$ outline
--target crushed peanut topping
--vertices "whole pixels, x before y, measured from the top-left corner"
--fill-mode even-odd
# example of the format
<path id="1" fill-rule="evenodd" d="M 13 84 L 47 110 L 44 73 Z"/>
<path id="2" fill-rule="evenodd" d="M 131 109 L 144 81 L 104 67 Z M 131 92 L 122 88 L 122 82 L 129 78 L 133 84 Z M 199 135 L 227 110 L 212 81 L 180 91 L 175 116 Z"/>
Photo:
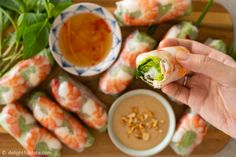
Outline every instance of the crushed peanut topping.
<path id="1" fill-rule="evenodd" d="M 154 130 L 161 134 L 164 131 L 161 129 L 159 129 L 159 125 L 162 124 L 164 124 L 164 120 L 159 120 L 156 118 L 155 117 L 153 112 L 149 111 L 140 112 L 138 107 L 133 107 L 132 110 L 132 112 L 127 115 L 122 117 L 121 119 L 122 125 L 123 123 L 126 127 L 127 125 L 127 134 L 129 135 L 133 135 L 138 139 L 142 140 L 147 141 L 150 139 L 150 130 Z"/>

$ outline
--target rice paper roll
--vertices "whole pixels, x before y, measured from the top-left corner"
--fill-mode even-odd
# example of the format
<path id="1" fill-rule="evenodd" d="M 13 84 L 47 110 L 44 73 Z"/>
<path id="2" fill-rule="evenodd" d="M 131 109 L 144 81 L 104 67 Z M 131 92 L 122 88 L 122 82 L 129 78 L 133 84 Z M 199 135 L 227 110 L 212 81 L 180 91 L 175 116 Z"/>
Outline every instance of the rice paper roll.
<path id="1" fill-rule="evenodd" d="M 127 37 L 127 38 L 120 56 L 114 65 L 107 71 L 102 76 L 99 81 L 99 88 L 103 93 L 113 95 L 119 94 L 126 89 L 126 87 L 130 84 L 134 77 L 136 65 L 135 61 L 137 56 L 145 52 L 150 51 L 155 48 L 156 42 L 156 41 L 145 33 L 137 31 L 136 31 Z"/>
<path id="2" fill-rule="evenodd" d="M 196 40 L 197 37 L 199 32 L 198 33 L 198 28 L 190 22 L 182 22 L 180 23 L 175 25 L 170 28 L 166 34 L 164 38 L 165 39 L 170 38 L 187 39 Z"/>
<path id="3" fill-rule="evenodd" d="M 161 88 L 166 85 L 181 78 L 189 72 L 186 68 L 182 67 L 177 61 L 176 59 L 176 55 L 178 52 L 189 53 L 190 53 L 189 50 L 184 47 L 180 46 L 176 46 L 174 47 L 167 47 L 145 53 L 139 55 L 136 60 L 137 70 L 136 75 L 144 81 L 150 85 L 155 88 Z"/>
<path id="4" fill-rule="evenodd" d="M 191 0 L 123 0 L 116 3 L 117 7 L 115 11 L 115 15 L 120 23 L 123 25 L 132 26 L 143 26 L 161 23 L 167 21 L 172 20 L 191 12 Z"/>
<path id="5" fill-rule="evenodd" d="M 201 143 L 203 139 L 206 134 L 208 126 L 207 122 L 199 115 L 193 112 L 190 112 L 188 113 L 182 117 L 172 138 L 170 145 L 173 150 L 179 155 L 186 156 L 190 155 L 194 149 L 196 147 L 201 144 Z"/>
<path id="6" fill-rule="evenodd" d="M 46 78 L 50 71 L 53 63 L 51 57 L 50 53 L 46 49 L 39 54 L 29 59 L 20 61 L 17 65 L 16 65 L 7 73 L 1 78 L 0 79 L 0 104 L 6 104 L 11 103 L 22 97 L 22 95 L 29 91 L 31 89 L 35 87 Z"/>
<path id="7" fill-rule="evenodd" d="M 32 110 L 34 116 L 39 123 L 44 127 L 53 132 L 60 141 L 70 148 L 78 152 L 82 152 L 85 148 L 89 147 L 93 144 L 94 140 L 94 139 L 88 131 L 88 130 L 81 125 L 80 122 L 71 115 L 65 111 L 57 104 L 52 101 L 48 98 L 44 94 L 40 92 L 35 92 L 31 97 L 29 102 L 28 103 L 29 108 Z"/>
<path id="8" fill-rule="evenodd" d="M 209 38 L 209 39 L 206 40 L 205 45 L 209 46 L 215 49 L 224 53 L 227 53 L 227 47 L 224 41 L 222 40 Z"/>
<path id="9" fill-rule="evenodd" d="M 92 128 L 96 129 L 100 131 L 105 131 L 107 127 L 107 113 L 105 107 L 105 105 L 95 97 L 95 96 L 89 89 L 79 82 L 72 79 L 67 75 L 64 73 L 60 73 L 57 77 L 53 78 L 50 84 L 51 90 L 52 93 L 57 102 L 63 107 L 69 111 L 73 112 L 88 126 Z"/>
<path id="10" fill-rule="evenodd" d="M 40 156 L 51 157 L 59 157 L 60 155 L 60 151 L 62 147 L 60 142 L 50 133 L 46 130 L 37 125 L 37 124 L 34 118 L 29 112 L 29 111 L 19 104 L 15 103 L 13 104 L 9 104 L 4 107 L 0 115 L 0 123 L 3 128 L 12 136 L 26 149 L 27 153 L 31 156 L 40 157 Z"/>

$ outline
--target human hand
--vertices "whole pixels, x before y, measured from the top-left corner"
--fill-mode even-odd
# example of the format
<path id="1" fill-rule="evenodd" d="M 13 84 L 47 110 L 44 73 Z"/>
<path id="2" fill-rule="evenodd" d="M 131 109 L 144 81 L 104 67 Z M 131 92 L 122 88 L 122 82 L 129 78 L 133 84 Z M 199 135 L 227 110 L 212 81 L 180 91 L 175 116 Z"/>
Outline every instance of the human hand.
<path id="1" fill-rule="evenodd" d="M 160 43 L 159 47 L 161 48 L 169 46 L 184 46 L 190 50 L 192 54 L 178 53 L 176 57 L 177 61 L 184 67 L 193 72 L 193 74 L 189 77 L 185 86 L 178 82 L 171 83 L 161 89 L 163 92 L 186 104 L 191 107 L 193 111 L 200 114 L 204 119 L 217 128 L 223 131 L 232 137 L 236 138 L 236 62 L 230 57 L 225 54 L 218 51 L 195 41 L 188 40 L 174 39 L 166 39 Z"/>

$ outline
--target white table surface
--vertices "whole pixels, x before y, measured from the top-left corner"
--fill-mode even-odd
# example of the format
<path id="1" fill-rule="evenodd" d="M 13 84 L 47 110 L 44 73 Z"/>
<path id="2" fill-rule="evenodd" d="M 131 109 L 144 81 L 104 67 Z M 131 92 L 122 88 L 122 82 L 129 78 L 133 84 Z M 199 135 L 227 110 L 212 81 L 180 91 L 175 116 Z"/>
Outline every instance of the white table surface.
<path id="1" fill-rule="evenodd" d="M 234 45 L 236 48 L 236 0 L 215 0 L 215 1 L 220 3 L 224 5 L 224 6 L 230 13 L 231 14 L 232 20 L 234 23 Z M 235 139 L 231 139 L 228 145 L 226 145 L 226 147 L 221 151 L 212 157 L 236 157 L 236 141 Z"/>

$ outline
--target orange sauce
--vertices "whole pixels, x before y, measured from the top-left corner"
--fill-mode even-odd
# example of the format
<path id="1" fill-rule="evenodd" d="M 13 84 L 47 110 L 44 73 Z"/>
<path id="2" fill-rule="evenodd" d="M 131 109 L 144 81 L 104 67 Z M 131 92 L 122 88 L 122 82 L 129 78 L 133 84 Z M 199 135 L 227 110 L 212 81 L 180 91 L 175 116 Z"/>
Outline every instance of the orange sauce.
<path id="1" fill-rule="evenodd" d="M 66 21 L 62 27 L 59 33 L 59 46 L 64 57 L 71 63 L 77 66 L 82 67 L 86 67 L 93 66 L 101 62 L 107 55 L 111 48 L 112 44 L 112 34 L 110 29 L 107 23 L 100 17 L 94 14 L 90 13 L 84 13 L 73 16 Z"/>

